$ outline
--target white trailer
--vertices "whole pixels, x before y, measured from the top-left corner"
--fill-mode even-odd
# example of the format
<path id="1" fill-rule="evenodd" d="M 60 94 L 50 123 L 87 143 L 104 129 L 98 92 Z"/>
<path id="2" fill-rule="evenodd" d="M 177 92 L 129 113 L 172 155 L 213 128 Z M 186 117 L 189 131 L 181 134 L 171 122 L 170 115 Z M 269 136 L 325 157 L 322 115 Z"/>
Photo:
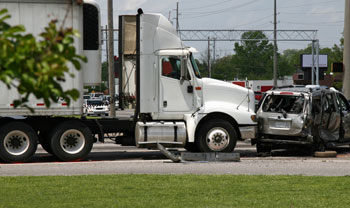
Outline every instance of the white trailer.
<path id="1" fill-rule="evenodd" d="M 136 97 L 136 108 L 132 119 L 104 118 L 93 119 L 66 117 L 70 116 L 82 115 L 82 99 L 67 107 L 63 101 L 47 109 L 40 100 L 30 99 L 30 106 L 36 110 L 34 114 L 25 109 L 14 109 L 10 103 L 16 98 L 15 91 L 8 91 L 6 87 L 1 85 L 0 92 L 9 96 L 0 98 L 0 160 L 7 162 L 26 161 L 36 152 L 38 140 L 47 151 L 63 161 L 79 160 L 85 157 L 91 150 L 93 143 L 97 140 L 94 135 L 98 135 L 98 140 L 103 142 L 105 133 L 120 133 L 115 139 L 117 143 L 133 145 L 150 148 L 155 147 L 158 142 L 166 146 L 184 147 L 190 150 L 198 150 L 204 152 L 232 152 L 238 139 L 254 138 L 257 124 L 255 120 L 253 91 L 221 81 L 207 78 L 201 78 L 200 74 L 193 57 L 195 49 L 184 46 L 177 33 L 170 23 L 164 16 L 157 14 L 139 14 L 119 17 L 119 42 L 120 74 L 119 87 L 120 107 L 125 103 L 125 95 L 134 93 Z M 100 70 L 99 11 L 97 3 L 85 0 L 81 6 L 74 1 L 48 0 L 0 0 L 0 7 L 8 8 L 11 14 L 16 17 L 12 19 L 12 24 L 24 24 L 29 31 L 37 34 L 49 21 L 48 15 L 62 21 L 68 7 L 72 8 L 66 21 L 68 25 L 81 32 L 83 38 L 75 40 L 77 51 L 88 56 L 88 63 L 84 65 L 82 71 L 74 71 L 75 77 L 66 81 L 64 88 L 77 88 L 83 95 L 83 86 L 99 83 Z M 133 87 L 127 87 L 130 83 L 134 83 Z"/>
<path id="2" fill-rule="evenodd" d="M 82 121 L 56 117 L 59 116 L 73 116 L 82 114 L 83 99 L 81 98 L 74 102 L 68 107 L 66 102 L 62 100 L 56 104 L 52 104 L 48 109 L 42 100 L 38 100 L 33 96 L 29 98 L 28 106 L 35 110 L 34 114 L 26 108 L 14 108 L 12 102 L 20 97 L 15 89 L 10 90 L 2 83 L 0 83 L 0 114 L 1 118 L 0 135 L 0 160 L 7 162 L 20 161 L 24 161 L 30 158 L 36 150 L 38 141 L 50 152 L 57 155 L 61 160 L 70 160 L 79 157 L 85 156 L 91 149 L 93 140 L 89 129 L 85 127 Z M 93 1 L 85 0 L 83 4 L 76 1 L 60 0 L 0 0 L 0 8 L 7 8 L 11 17 L 8 21 L 10 25 L 24 25 L 26 29 L 26 33 L 31 33 L 36 36 L 41 33 L 51 20 L 57 20 L 60 27 L 64 23 L 63 27 L 70 27 L 79 31 L 82 38 L 76 38 L 74 43 L 77 53 L 85 55 L 88 59 L 88 63 L 82 64 L 82 70 L 75 70 L 72 65 L 69 72 L 74 74 L 74 78 L 67 76 L 65 82 L 62 87 L 65 89 L 77 88 L 82 96 L 83 94 L 83 86 L 96 85 L 101 82 L 101 60 L 100 37 L 100 13 L 99 6 Z M 82 133 L 87 134 L 92 143 L 86 142 L 84 143 L 83 139 L 78 140 L 78 146 L 71 143 L 69 138 Z M 58 139 L 55 145 L 61 148 L 51 148 L 49 143 L 55 141 L 50 139 L 55 136 L 54 134 L 59 137 L 64 136 L 63 140 Z M 71 158 L 64 154 L 73 155 Z M 55 153 L 58 151 L 63 151 L 63 153 Z M 62 130 L 61 134 L 57 133 Z"/>

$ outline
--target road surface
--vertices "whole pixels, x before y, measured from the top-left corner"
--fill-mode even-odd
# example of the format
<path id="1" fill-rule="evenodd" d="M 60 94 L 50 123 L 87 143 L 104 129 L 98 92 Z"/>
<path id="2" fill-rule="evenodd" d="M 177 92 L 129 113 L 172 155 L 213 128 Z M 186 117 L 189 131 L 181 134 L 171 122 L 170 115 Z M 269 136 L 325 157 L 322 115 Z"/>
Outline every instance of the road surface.
<path id="1" fill-rule="evenodd" d="M 134 147 L 124 147 L 109 143 L 105 144 L 95 144 L 94 148 L 85 161 L 75 162 L 58 162 L 54 158 L 39 147 L 35 156 L 28 163 L 12 164 L 0 164 L 0 176 L 34 176 L 57 175 L 69 175 L 122 174 L 228 174 L 237 175 L 241 174 L 248 175 L 286 175 L 331 176 L 343 176 L 350 175 L 350 148 L 337 148 L 338 154 L 337 158 L 317 158 L 308 156 L 298 152 L 290 152 L 286 151 L 274 152 L 273 157 L 257 157 L 255 147 L 243 142 L 239 142 L 236 150 L 241 156 L 240 162 L 188 162 L 174 163 L 156 150 L 138 149 Z"/>

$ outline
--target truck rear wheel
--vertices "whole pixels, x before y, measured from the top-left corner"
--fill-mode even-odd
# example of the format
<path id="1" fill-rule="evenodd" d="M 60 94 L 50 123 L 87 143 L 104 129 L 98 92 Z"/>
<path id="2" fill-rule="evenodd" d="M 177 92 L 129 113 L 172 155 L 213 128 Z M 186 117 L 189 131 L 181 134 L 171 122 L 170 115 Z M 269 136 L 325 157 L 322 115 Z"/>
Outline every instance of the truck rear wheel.
<path id="1" fill-rule="evenodd" d="M 236 146 L 237 138 L 237 134 L 234 128 L 228 121 L 221 119 L 215 119 L 204 124 L 199 130 L 199 134 L 197 142 L 199 150 L 202 152 L 232 152 Z"/>
<path id="2" fill-rule="evenodd" d="M 62 161 L 72 161 L 81 160 L 85 158 L 90 152 L 92 148 L 93 144 L 93 139 L 92 134 L 89 128 L 84 124 L 78 121 L 67 121 L 62 123 L 55 127 L 51 133 L 50 139 L 50 147 L 52 154 Z"/>
<path id="3" fill-rule="evenodd" d="M 23 162 L 27 160 L 34 155 L 37 148 L 37 136 L 34 130 L 28 125 L 22 122 L 11 122 L 0 127 L 0 159 L 5 162 Z"/>

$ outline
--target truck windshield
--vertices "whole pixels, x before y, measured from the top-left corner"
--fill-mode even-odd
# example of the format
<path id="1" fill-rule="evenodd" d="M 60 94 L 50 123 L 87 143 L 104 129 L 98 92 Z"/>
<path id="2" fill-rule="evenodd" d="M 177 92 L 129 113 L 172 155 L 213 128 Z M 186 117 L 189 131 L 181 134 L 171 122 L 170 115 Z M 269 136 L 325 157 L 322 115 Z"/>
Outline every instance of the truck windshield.
<path id="1" fill-rule="evenodd" d="M 191 53 L 190 57 L 192 66 L 196 77 L 199 78 L 201 78 L 200 72 L 195 60 L 192 53 Z"/>

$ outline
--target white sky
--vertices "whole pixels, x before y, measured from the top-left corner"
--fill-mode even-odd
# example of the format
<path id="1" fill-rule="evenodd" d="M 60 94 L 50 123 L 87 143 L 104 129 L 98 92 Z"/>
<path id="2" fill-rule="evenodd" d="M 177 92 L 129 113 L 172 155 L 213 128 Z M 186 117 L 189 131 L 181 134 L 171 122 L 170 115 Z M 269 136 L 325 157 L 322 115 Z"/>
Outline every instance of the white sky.
<path id="1" fill-rule="evenodd" d="M 176 2 L 179 2 L 179 10 L 180 16 L 179 21 L 180 29 L 238 29 L 242 30 L 247 29 L 273 29 L 273 0 L 114 0 L 114 24 L 117 29 L 118 25 L 118 16 L 125 14 L 136 14 L 138 8 L 142 8 L 145 13 L 160 13 L 172 20 L 175 28 Z M 335 44 L 339 44 L 344 25 L 344 10 L 345 0 L 277 0 L 277 20 L 278 22 L 277 29 L 308 30 L 318 30 L 317 37 L 320 41 L 320 47 L 331 47 Z M 311 42 L 278 42 L 279 53 L 286 49 L 301 49 L 306 47 Z M 216 54 L 221 56 L 233 53 L 234 42 L 223 42 L 216 45 Z M 107 0 L 96 0 L 100 5 L 103 26 L 107 25 Z M 185 42 L 186 45 L 195 47 L 202 53 L 207 47 L 207 42 Z"/>

